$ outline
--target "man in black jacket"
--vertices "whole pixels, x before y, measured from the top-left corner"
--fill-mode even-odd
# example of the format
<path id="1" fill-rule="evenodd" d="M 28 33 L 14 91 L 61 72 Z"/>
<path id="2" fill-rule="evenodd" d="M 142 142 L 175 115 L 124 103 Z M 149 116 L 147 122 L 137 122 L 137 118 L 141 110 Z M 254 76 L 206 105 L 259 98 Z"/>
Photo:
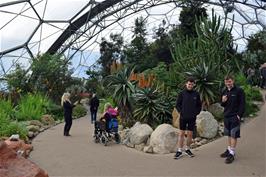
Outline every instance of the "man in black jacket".
<path id="1" fill-rule="evenodd" d="M 99 105 L 99 100 L 96 95 L 97 94 L 93 94 L 93 95 L 90 101 L 90 106 L 91 118 L 91 122 L 92 124 L 95 123 L 97 117 L 97 113 Z"/>
<path id="2" fill-rule="evenodd" d="M 236 143 L 237 145 L 237 138 L 240 138 L 240 121 L 242 116 L 243 116 L 245 108 L 245 96 L 244 91 L 240 88 L 235 86 L 234 82 L 234 78 L 231 76 L 226 76 L 224 80 L 224 81 L 226 88 L 222 93 L 221 105 L 224 107 L 224 135 L 229 137 L 228 138 L 228 146 L 225 152 L 220 155 L 222 158 L 226 158 L 225 163 L 226 163 L 228 164 L 234 162 Z"/>
<path id="3" fill-rule="evenodd" d="M 188 78 L 185 85 L 185 89 L 178 95 L 176 103 L 176 108 L 179 113 L 180 113 L 180 118 L 179 122 L 180 128 L 178 143 L 178 150 L 175 155 L 175 159 L 179 159 L 183 154 L 182 151 L 183 149 L 185 132 L 187 129 L 187 137 L 185 153 L 186 154 L 190 157 L 194 157 L 194 155 L 190 150 L 190 145 L 192 141 L 193 130 L 194 130 L 196 122 L 196 116 L 200 113 L 201 109 L 201 102 L 199 93 L 193 89 L 195 85 L 195 80 L 192 78 Z"/>

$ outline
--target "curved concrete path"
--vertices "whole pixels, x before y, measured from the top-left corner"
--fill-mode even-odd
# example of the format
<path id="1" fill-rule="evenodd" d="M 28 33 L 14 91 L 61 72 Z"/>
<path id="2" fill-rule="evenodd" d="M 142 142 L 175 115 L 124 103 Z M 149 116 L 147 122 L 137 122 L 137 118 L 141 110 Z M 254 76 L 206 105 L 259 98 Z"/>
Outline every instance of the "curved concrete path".
<path id="1" fill-rule="evenodd" d="M 250 176 L 265 176 L 265 161 L 266 157 L 265 152 L 266 133 L 265 129 L 266 109 L 265 103 L 259 113 L 258 117 L 243 125 L 241 131 L 241 138 L 237 147 L 237 154 L 235 162 L 229 165 L 224 163 L 224 159 L 219 158 L 219 154 L 224 151 L 227 138 L 222 138 L 200 147 L 194 150 L 196 157 L 192 158 L 185 156 L 177 161 L 173 159 L 174 154 L 160 155 L 153 155 L 144 153 L 121 145 L 111 144 L 105 147 L 101 144 L 94 144 L 92 137 L 93 126 L 89 122 L 89 118 L 85 117 L 74 121 L 71 131 L 72 137 L 63 137 L 63 124 L 58 125 L 38 135 L 33 142 L 34 150 L 31 154 L 30 159 L 36 163 L 42 168 L 48 172 L 49 176 L 72 176 L 70 177 L 79 176 Z"/>

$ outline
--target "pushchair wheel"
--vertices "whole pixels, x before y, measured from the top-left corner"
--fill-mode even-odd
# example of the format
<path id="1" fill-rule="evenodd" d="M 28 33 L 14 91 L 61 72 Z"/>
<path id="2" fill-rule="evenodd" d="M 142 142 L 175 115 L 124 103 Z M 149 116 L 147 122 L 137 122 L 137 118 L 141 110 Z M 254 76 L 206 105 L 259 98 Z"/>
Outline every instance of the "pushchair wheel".
<path id="1" fill-rule="evenodd" d="M 101 137 L 101 143 L 105 145 L 106 147 L 107 145 L 107 139 L 105 137 Z"/>
<path id="2" fill-rule="evenodd" d="M 97 136 L 94 137 L 94 142 L 97 143 L 101 142 L 100 141 L 99 137 Z"/>
<path id="3" fill-rule="evenodd" d="M 119 134 L 117 132 L 115 135 L 115 142 L 118 144 L 120 144 L 121 140 L 121 138 Z"/>

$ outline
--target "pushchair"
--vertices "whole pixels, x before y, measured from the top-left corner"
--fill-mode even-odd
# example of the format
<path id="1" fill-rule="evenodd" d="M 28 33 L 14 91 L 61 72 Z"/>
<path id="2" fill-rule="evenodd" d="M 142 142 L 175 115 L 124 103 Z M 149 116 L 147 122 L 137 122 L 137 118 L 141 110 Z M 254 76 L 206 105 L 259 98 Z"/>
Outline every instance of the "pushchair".
<path id="1" fill-rule="evenodd" d="M 109 115 L 107 115 L 108 117 L 99 121 L 95 121 L 95 126 L 94 133 L 93 138 L 94 136 L 94 142 L 97 143 L 103 143 L 106 147 L 108 143 L 114 140 L 117 144 L 119 144 L 121 140 L 120 136 L 118 133 L 118 122 L 116 117 L 112 117 Z"/>

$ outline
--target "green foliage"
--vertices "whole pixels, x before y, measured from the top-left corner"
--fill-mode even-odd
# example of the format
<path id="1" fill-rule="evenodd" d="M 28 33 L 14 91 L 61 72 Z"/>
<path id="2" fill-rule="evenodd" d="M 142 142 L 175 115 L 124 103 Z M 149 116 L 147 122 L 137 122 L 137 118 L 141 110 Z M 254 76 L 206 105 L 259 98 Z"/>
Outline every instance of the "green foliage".
<path id="1" fill-rule="evenodd" d="M 219 89 L 220 81 L 218 80 L 217 79 L 216 67 L 212 65 L 209 63 L 208 65 L 203 62 L 196 66 L 190 69 L 189 72 L 185 72 L 190 76 L 192 76 L 194 77 L 196 82 L 196 86 L 195 88 L 199 93 L 202 100 L 204 106 L 208 106 L 207 107 L 217 99 L 217 95 L 219 95 Z"/>
<path id="2" fill-rule="evenodd" d="M 254 101 L 263 101 L 262 95 L 261 94 L 258 88 L 253 87 L 247 84 L 247 80 L 243 73 L 238 73 L 235 78 L 235 82 L 243 88 L 245 95 L 246 100 L 245 111 L 244 116 L 250 116 L 248 115 L 253 114 L 259 110 L 257 106 L 257 105 L 254 104 Z"/>
<path id="3" fill-rule="evenodd" d="M 171 112 L 174 106 L 173 105 L 171 99 L 168 98 L 170 97 L 165 96 L 165 93 L 161 92 L 158 87 L 156 88 L 148 88 L 138 89 L 136 93 L 134 95 L 135 103 L 134 118 L 139 121 L 144 123 L 148 123 L 150 125 L 155 128 L 158 124 L 166 123 L 170 123 L 171 117 L 172 119 Z"/>
<path id="4" fill-rule="evenodd" d="M 242 86 L 246 86 L 248 84 L 247 79 L 243 73 L 240 72 L 236 74 L 235 77 L 235 81 L 237 85 Z"/>
<path id="5" fill-rule="evenodd" d="M 248 39 L 248 43 L 247 47 L 248 51 L 253 52 L 251 53 L 255 52 L 264 51 L 265 54 L 266 48 L 266 31 L 264 30 L 263 30 L 259 32 L 255 34 L 254 34 Z M 265 62 L 265 59 L 264 60 Z"/>
<path id="6" fill-rule="evenodd" d="M 166 21 L 164 19 L 157 29 L 154 30 L 156 36 L 152 37 L 156 40 L 148 46 L 149 50 L 149 54 L 150 54 L 149 58 L 150 58 L 149 62 L 152 60 L 155 66 L 159 63 L 157 62 L 163 62 L 167 64 L 168 65 L 171 63 L 173 63 L 173 61 L 170 50 L 169 46 L 171 45 L 170 35 L 167 34 L 167 30 L 170 28 L 165 26 L 166 25 Z"/>
<path id="7" fill-rule="evenodd" d="M 211 63 L 213 65 L 217 66 L 217 73 L 223 73 L 228 69 L 232 68 L 232 64 L 237 65 L 239 64 L 234 60 L 233 54 L 228 49 L 232 50 L 232 37 L 230 33 L 231 29 L 229 30 L 225 28 L 225 23 L 221 26 L 221 18 L 216 16 L 213 11 L 212 19 L 209 21 L 205 19 L 201 19 L 201 20 L 196 26 L 196 30 L 199 37 L 192 39 L 187 39 L 184 41 L 174 41 L 174 49 L 172 50 L 172 54 L 174 59 L 177 64 L 178 70 L 182 72 L 203 62 L 207 63 Z"/>
<path id="8" fill-rule="evenodd" d="M 0 112 L 0 130 L 2 133 L 3 135 L 3 131 L 4 133 L 7 126 L 8 125 L 9 125 L 11 121 L 8 114 L 5 112 Z M 0 136 L 4 136 L 2 135 L 0 134 Z"/>
<path id="9" fill-rule="evenodd" d="M 253 114 L 259 110 L 257 106 L 258 105 L 256 105 L 252 102 L 256 100 L 254 100 L 255 97 L 253 96 L 253 92 L 255 93 L 256 91 L 252 89 L 253 88 L 249 85 L 246 85 L 242 87 L 245 93 L 246 102 L 245 107 L 245 111 L 244 115 L 245 117 L 251 115 L 249 114 Z M 262 99 L 262 96 L 260 96 L 260 99 Z M 255 94 L 255 95 L 259 95 L 257 94 L 259 93 Z"/>
<path id="10" fill-rule="evenodd" d="M 0 112 L 0 137 L 4 136 L 8 137 L 12 135 L 13 134 L 19 134 L 21 139 L 27 140 L 27 132 L 28 134 L 26 127 L 16 122 L 11 122 L 10 118 L 9 120 L 9 115 L 5 112 Z"/>
<path id="11" fill-rule="evenodd" d="M 8 88 L 11 91 L 15 91 L 19 93 L 24 94 L 31 90 L 31 86 L 32 85 L 28 84 L 29 76 L 30 75 L 26 73 L 28 72 L 22 68 L 19 64 L 16 64 L 15 69 L 15 70 L 6 75 L 6 77 Z"/>
<path id="12" fill-rule="evenodd" d="M 38 120 L 42 117 L 41 116 L 45 114 L 49 103 L 49 99 L 48 101 L 47 97 L 43 96 L 40 94 L 28 94 L 24 96 L 23 96 L 19 102 L 19 104 L 16 108 L 16 118 L 18 121 L 27 120 Z"/>
<path id="13" fill-rule="evenodd" d="M 27 135 L 28 133 L 28 129 L 27 131 L 26 127 L 21 124 L 17 122 L 11 122 L 7 127 L 6 131 L 6 135 L 9 136 L 11 136 L 13 134 L 18 134 L 20 135 L 20 139 L 26 140 L 28 139 Z"/>
<path id="14" fill-rule="evenodd" d="M 123 36 L 122 38 L 121 34 L 113 34 L 111 33 L 110 37 L 110 41 L 108 41 L 104 38 L 102 38 L 102 42 L 100 44 L 100 53 L 101 55 L 98 61 L 98 64 L 100 64 L 102 68 L 101 69 L 101 75 L 104 77 L 110 74 L 111 74 L 111 66 L 113 62 L 119 60 L 123 62 L 124 58 L 122 47 L 124 42 L 123 41 Z"/>
<path id="15" fill-rule="evenodd" d="M 87 114 L 87 110 L 83 105 L 79 104 L 75 106 L 73 110 L 73 118 L 79 118 L 85 116 Z"/>
<path id="16" fill-rule="evenodd" d="M 131 118 L 132 116 L 132 104 L 131 106 L 132 98 L 132 94 L 135 93 L 135 88 L 136 82 L 134 81 L 130 81 L 130 76 L 133 71 L 133 69 L 129 68 L 124 68 L 114 75 L 110 75 L 105 78 L 104 77 L 104 82 L 103 84 L 106 90 L 110 91 L 109 92 L 112 96 L 120 111 L 122 119 L 125 121 Z"/>
<path id="17" fill-rule="evenodd" d="M 112 97 L 108 97 L 105 99 L 100 99 L 99 112 L 102 113 L 104 112 L 104 106 L 106 103 L 110 103 L 113 107 L 116 107 L 116 103 L 115 105 L 114 101 Z"/>
<path id="18" fill-rule="evenodd" d="M 147 69 L 147 70 L 143 72 L 148 75 L 154 75 L 155 77 L 155 81 L 157 84 L 165 86 L 166 89 L 170 89 L 170 91 L 176 91 L 177 87 L 178 85 L 179 87 L 179 83 L 182 83 L 183 79 L 184 78 L 181 78 L 178 70 L 176 70 L 176 68 L 174 64 L 172 64 L 168 66 L 165 63 L 161 62 L 157 64 L 157 66 L 151 69 Z M 180 89 L 183 85 L 180 84 Z"/>
<path id="19" fill-rule="evenodd" d="M 146 30 L 146 23 L 145 19 L 142 18 L 144 17 L 140 17 L 135 20 L 134 34 L 131 43 L 127 46 L 126 47 L 125 51 L 126 57 L 126 61 L 127 65 L 131 66 L 135 66 L 135 71 L 137 72 L 141 72 L 150 67 L 154 67 L 153 62 L 150 62 L 151 57 L 149 57 L 150 55 L 146 38 L 147 33 Z"/>
<path id="20" fill-rule="evenodd" d="M 185 5 L 182 9 L 180 13 L 179 20 L 181 22 L 180 27 L 180 35 L 185 37 L 193 37 L 191 38 L 197 37 L 197 33 L 195 27 L 195 25 L 197 22 L 198 17 L 207 18 L 207 15 L 206 8 L 202 7 L 202 4 L 204 4 L 200 1 L 185 1 Z"/>
<path id="21" fill-rule="evenodd" d="M 2 99 L 0 101 L 0 114 L 3 113 L 4 113 L 8 114 L 11 119 L 14 119 L 14 113 L 13 106 L 10 99 L 6 100 Z"/>
<path id="22" fill-rule="evenodd" d="M 51 102 L 50 105 L 49 103 L 46 109 L 47 109 L 47 114 L 53 115 L 53 118 L 56 120 L 62 120 L 64 117 L 63 111 L 63 107 L 60 105 L 55 104 Z"/>
<path id="23" fill-rule="evenodd" d="M 69 60 L 65 59 L 59 55 L 43 54 L 45 55 L 40 55 L 33 59 L 31 65 L 31 70 L 25 70 L 17 65 L 15 70 L 11 72 L 6 77 L 8 83 L 8 87 L 10 91 L 15 91 L 19 93 L 25 94 L 29 92 L 34 93 L 36 92 L 43 93 L 59 104 L 61 95 L 65 92 L 65 88 L 66 88 L 73 84 L 77 83 L 77 80 L 73 79 L 71 76 L 73 72 L 68 69 L 69 65 Z"/>
<path id="24" fill-rule="evenodd" d="M 101 71 L 97 71 L 97 67 L 95 67 L 88 69 L 86 72 L 87 76 L 88 74 L 88 79 L 86 80 L 85 87 L 88 92 L 93 93 L 98 93 L 96 94 L 100 97 L 104 97 L 105 96 L 105 92 L 101 82 L 102 78 L 101 73 Z"/>
<path id="25" fill-rule="evenodd" d="M 184 40 L 175 41 L 173 45 L 172 52 L 171 50 L 176 65 L 173 65 L 178 72 L 179 78 L 185 78 L 186 74 L 195 77 L 197 81 L 196 89 L 199 91 L 204 102 L 207 106 L 213 102 L 214 100 L 218 100 L 218 93 L 220 85 L 221 85 L 219 81 L 223 80 L 223 76 L 230 71 L 236 71 L 236 67 L 240 70 L 239 64 L 235 56 L 235 54 L 232 48 L 232 42 L 231 29 L 225 28 L 226 20 L 225 20 L 224 24 L 221 24 L 221 18 L 216 16 L 213 11 L 211 21 L 201 17 L 199 21 L 195 27 L 197 33 L 197 37 L 192 39 L 187 38 L 184 42 Z"/>

